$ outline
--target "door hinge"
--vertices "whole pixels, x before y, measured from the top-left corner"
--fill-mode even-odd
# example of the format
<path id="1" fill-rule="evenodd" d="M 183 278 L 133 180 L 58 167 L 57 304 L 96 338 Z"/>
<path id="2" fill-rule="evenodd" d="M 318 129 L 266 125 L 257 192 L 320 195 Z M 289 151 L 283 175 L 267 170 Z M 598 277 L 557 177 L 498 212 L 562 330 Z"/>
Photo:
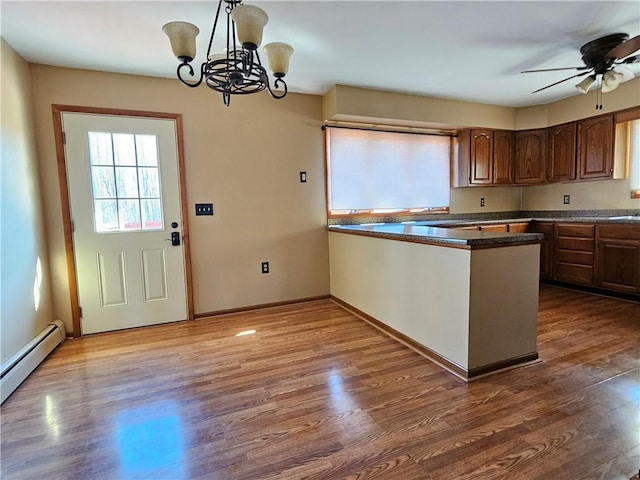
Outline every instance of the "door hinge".
<path id="1" fill-rule="evenodd" d="M 80 318 L 84 317 L 83 316 L 83 310 L 81 306 L 78 306 L 78 313 Z"/>
<path id="2" fill-rule="evenodd" d="M 75 223 L 72 219 L 71 224 L 71 229 L 72 233 L 75 232 Z"/>
<path id="3" fill-rule="evenodd" d="M 62 135 L 62 143 L 65 144 L 66 144 L 66 134 L 63 130 Z"/>

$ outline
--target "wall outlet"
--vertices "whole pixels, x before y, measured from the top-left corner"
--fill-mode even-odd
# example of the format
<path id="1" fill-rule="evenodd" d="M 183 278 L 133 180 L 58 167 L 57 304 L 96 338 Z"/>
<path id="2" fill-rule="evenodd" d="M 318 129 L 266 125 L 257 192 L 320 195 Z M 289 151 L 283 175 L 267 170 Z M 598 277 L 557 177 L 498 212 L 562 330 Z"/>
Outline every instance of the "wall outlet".
<path id="1" fill-rule="evenodd" d="M 566 194 L 563 197 L 563 203 L 566 205 L 570 204 L 570 195 Z"/>
<path id="2" fill-rule="evenodd" d="M 302 183 L 306 183 L 307 181 L 307 172 L 305 171 L 300 171 L 300 182 Z"/>
<path id="3" fill-rule="evenodd" d="M 481 197 L 480 200 L 480 207 L 484 207 L 485 205 L 485 201 L 484 197 Z"/>
<path id="4" fill-rule="evenodd" d="M 205 215 L 213 215 L 213 204 L 211 203 L 196 203 L 195 206 L 195 214 L 196 216 Z"/>
<path id="5" fill-rule="evenodd" d="M 261 265 L 261 270 L 263 274 L 268 274 L 269 272 L 269 262 L 262 262 Z"/>

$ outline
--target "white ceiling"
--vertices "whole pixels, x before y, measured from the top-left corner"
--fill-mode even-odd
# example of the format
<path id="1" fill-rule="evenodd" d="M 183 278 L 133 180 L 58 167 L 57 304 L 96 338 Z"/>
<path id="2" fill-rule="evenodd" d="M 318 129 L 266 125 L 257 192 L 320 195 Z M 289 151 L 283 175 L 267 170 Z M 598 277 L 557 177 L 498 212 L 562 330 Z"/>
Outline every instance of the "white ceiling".
<path id="1" fill-rule="evenodd" d="M 287 81 L 290 91 L 323 95 L 335 84 L 349 85 L 516 107 L 546 103 L 578 94 L 574 86 L 580 79 L 569 81 L 536 94 L 532 91 L 576 73 L 571 71 L 520 74 L 525 69 L 583 66 L 579 49 L 586 42 L 607 34 L 621 32 L 634 36 L 640 34 L 640 1 L 326 1 L 249 1 L 267 11 L 271 20 L 265 29 L 264 42 L 285 41 L 295 48 Z M 178 61 L 172 55 L 168 40 L 161 30 L 162 24 L 174 20 L 186 20 L 199 26 L 197 65 L 204 59 L 218 1 L 16 1 L 0 0 L 1 36 L 29 62 L 67 67 L 174 78 Z M 213 50 L 221 50 L 224 29 L 219 28 Z M 636 76 L 640 75 L 640 63 L 628 66 Z"/>

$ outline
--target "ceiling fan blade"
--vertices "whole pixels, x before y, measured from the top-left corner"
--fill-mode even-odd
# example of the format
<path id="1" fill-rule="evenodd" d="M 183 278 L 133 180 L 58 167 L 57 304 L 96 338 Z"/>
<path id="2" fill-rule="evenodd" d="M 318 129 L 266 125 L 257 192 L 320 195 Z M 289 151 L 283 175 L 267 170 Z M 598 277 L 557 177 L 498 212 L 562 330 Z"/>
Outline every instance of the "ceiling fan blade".
<path id="1" fill-rule="evenodd" d="M 635 56 L 631 56 L 624 59 L 620 61 L 614 62 L 615 65 L 621 65 L 635 63 L 640 63 L 640 56 L 636 55 Z"/>
<path id="2" fill-rule="evenodd" d="M 536 93 L 546 89 L 564 82 L 569 80 L 575 78 L 586 75 L 587 74 L 591 72 L 589 71 L 585 72 L 583 72 L 566 78 L 557 82 L 551 84 L 539 89 L 532 92 L 532 93 Z"/>
<path id="3" fill-rule="evenodd" d="M 545 72 L 549 71 L 570 70 L 582 70 L 589 69 L 592 67 L 582 66 L 580 67 L 568 67 L 558 68 L 542 69 L 530 70 L 522 71 L 521 73 Z"/>
<path id="4" fill-rule="evenodd" d="M 606 54 L 606 59 L 622 59 L 632 54 L 640 49 L 640 35 L 639 35 L 630 39 L 625 42 L 619 44 Z"/>

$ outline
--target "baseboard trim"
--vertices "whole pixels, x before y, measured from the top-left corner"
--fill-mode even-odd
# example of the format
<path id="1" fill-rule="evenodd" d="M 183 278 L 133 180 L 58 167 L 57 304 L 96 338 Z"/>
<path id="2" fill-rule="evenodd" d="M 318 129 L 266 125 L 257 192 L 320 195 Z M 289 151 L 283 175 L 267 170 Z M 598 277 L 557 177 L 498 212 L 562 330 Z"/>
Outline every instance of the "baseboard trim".
<path id="1" fill-rule="evenodd" d="M 469 369 L 468 374 L 469 380 L 473 379 L 477 379 L 486 375 L 508 370 L 517 367 L 530 365 L 541 362 L 541 361 L 537 352 L 531 353 L 497 362 Z"/>
<path id="2" fill-rule="evenodd" d="M 454 362 L 453 362 L 415 340 L 407 336 L 384 323 L 372 316 L 362 311 L 339 298 L 331 295 L 330 298 L 333 302 L 370 324 L 395 340 L 410 348 L 467 383 L 485 376 L 518 367 L 525 366 L 540 362 L 537 351 L 532 353 L 473 368 L 468 370 Z"/>
<path id="3" fill-rule="evenodd" d="M 269 308 L 284 306 L 330 299 L 330 295 L 320 295 L 322 296 L 307 297 L 298 299 L 254 305 L 229 309 L 198 313 L 194 314 L 195 319 L 241 313 Z"/>

